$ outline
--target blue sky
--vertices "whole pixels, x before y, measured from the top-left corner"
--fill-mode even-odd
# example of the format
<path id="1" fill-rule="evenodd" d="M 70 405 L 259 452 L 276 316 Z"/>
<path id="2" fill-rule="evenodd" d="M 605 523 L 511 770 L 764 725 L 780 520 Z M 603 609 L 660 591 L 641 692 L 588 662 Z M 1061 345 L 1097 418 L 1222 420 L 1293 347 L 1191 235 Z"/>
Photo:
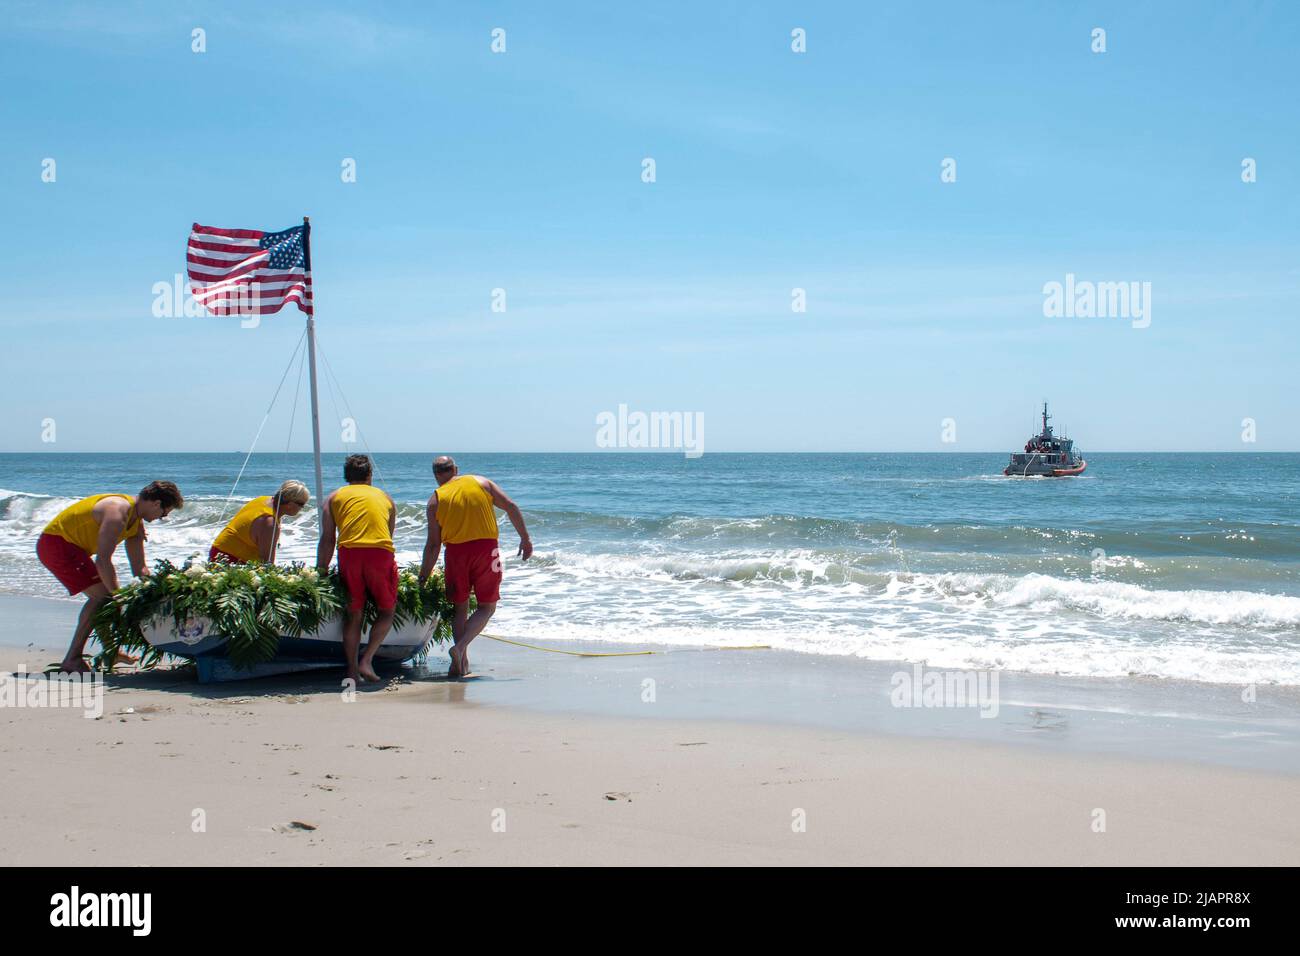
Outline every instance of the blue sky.
<path id="1" fill-rule="evenodd" d="M 231 450 L 248 446 L 303 326 L 296 309 L 244 330 L 232 318 L 155 318 L 152 286 L 181 272 L 190 223 L 279 230 L 311 215 L 320 340 L 371 447 L 390 451 L 593 451 L 598 413 L 618 408 L 703 413 L 707 450 L 1003 451 L 1023 443 L 1036 404 L 1046 397 L 1084 450 L 1300 451 L 1297 393 L 1300 242 L 1299 6 L 1289 3 L 714 4 L 0 3 L 0 208 L 4 208 L 0 451 Z M 1093 281 L 1151 281 L 1152 322 L 1044 317 L 1042 285 L 1070 274 Z M 266 428 L 263 449 L 283 448 L 289 415 L 282 405 Z M 342 448 L 328 395 L 322 399 L 325 448 Z M 791 312 L 792 288 L 807 289 L 808 312 Z M 939 182 L 943 158 L 957 160 L 957 182 Z M 1257 160 L 1258 182 L 1241 182 L 1242 158 Z M 942 419 L 956 419 L 957 443 L 941 444 Z M 807 30 L 807 53 L 790 51 L 793 28 Z M 492 289 L 506 289 L 507 312 L 490 311 Z M 1106 29 L 1106 53 L 1091 52 L 1092 28 Z M 642 158 L 655 158 L 657 182 L 641 182 Z M 491 53 L 491 30 L 506 30 L 506 53 Z M 191 52 L 193 28 L 206 29 L 207 52 Z M 41 443 L 43 419 L 56 420 L 57 443 Z M 1256 420 L 1257 443 L 1240 441 L 1245 417 Z M 343 159 L 356 159 L 357 182 L 341 182 Z M 56 182 L 40 180 L 45 157 L 57 161 Z M 294 447 L 309 448 L 299 415 Z"/>

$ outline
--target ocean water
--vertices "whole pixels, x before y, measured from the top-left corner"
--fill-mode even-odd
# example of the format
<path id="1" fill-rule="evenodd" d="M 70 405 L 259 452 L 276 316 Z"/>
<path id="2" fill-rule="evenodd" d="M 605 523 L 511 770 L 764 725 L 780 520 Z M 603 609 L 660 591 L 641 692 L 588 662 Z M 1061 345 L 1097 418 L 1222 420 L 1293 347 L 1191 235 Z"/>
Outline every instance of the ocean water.
<path id="1" fill-rule="evenodd" d="M 709 454 L 693 461 L 675 454 L 467 454 L 457 456 L 463 471 L 492 476 L 524 509 L 537 552 L 526 565 L 512 557 L 517 539 L 502 516 L 503 600 L 492 631 L 534 641 L 597 640 L 632 645 L 767 645 L 806 653 L 927 662 L 933 667 L 994 668 L 1079 676 L 1145 676 L 1215 682 L 1300 684 L 1300 454 L 1092 454 L 1086 475 L 1067 479 L 1006 479 L 1004 454 Z M 108 490 L 135 491 L 154 477 L 176 480 L 188 499 L 184 510 L 150 527 L 149 556 L 177 559 L 206 550 L 217 532 L 242 454 L 122 455 L 0 454 L 0 589 L 55 597 L 62 591 L 35 559 L 34 542 L 44 524 L 75 497 Z M 399 503 L 398 558 L 418 561 L 424 538 L 424 503 L 434 487 L 429 455 L 378 454 L 378 481 Z M 234 501 L 272 492 L 286 476 L 312 483 L 310 455 L 254 455 Z M 317 527 L 313 509 L 286 523 L 280 554 L 284 560 L 313 560 Z M 341 484 L 342 454 L 325 456 L 326 490 Z"/>

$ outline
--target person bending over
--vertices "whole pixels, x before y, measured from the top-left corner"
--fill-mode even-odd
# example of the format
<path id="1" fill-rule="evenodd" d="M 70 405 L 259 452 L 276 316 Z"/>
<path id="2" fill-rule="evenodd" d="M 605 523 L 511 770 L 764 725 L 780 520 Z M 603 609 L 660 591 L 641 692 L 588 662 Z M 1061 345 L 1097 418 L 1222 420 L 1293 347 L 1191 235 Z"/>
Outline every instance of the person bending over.
<path id="1" fill-rule="evenodd" d="M 421 583 L 427 580 L 436 564 L 441 546 L 446 545 L 444 572 L 447 596 L 454 606 L 450 677 L 463 677 L 469 674 L 468 646 L 483 629 L 496 610 L 502 576 L 495 508 L 504 510 L 520 537 L 519 553 L 525 561 L 532 555 L 533 547 L 520 509 L 492 480 L 476 475 L 460 475 L 455 461 L 449 455 L 435 459 L 433 469 L 438 488 L 427 501 L 428 532 L 420 574 Z M 478 605 L 472 615 L 468 615 L 468 601 L 472 590 Z"/>
<path id="2" fill-rule="evenodd" d="M 158 520 L 183 507 L 183 497 L 177 486 L 169 481 L 153 481 L 136 496 L 118 493 L 97 494 L 84 498 L 61 511 L 46 527 L 38 539 L 36 549 L 39 560 L 73 596 L 83 594 L 86 598 L 66 655 L 60 665 L 60 672 L 81 673 L 89 670 L 83 658 L 84 647 L 92 631 L 94 615 L 119 585 L 113 557 L 118 545 L 124 542 L 132 573 L 140 579 L 149 575 L 144 546 L 146 538 L 144 523 Z"/>
<path id="3" fill-rule="evenodd" d="M 227 524 L 214 541 L 209 553 L 209 562 L 222 561 L 233 564 L 253 562 L 274 563 L 283 516 L 297 516 L 310 500 L 308 489 L 301 481 L 287 480 L 274 495 L 255 498 L 244 505 Z"/>

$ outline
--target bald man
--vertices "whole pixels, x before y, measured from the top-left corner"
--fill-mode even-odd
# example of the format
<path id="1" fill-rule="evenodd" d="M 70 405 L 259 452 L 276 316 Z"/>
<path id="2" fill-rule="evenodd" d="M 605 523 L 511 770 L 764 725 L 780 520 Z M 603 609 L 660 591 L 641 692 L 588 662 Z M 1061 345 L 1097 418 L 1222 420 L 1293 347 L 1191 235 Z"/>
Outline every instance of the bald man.
<path id="1" fill-rule="evenodd" d="M 502 576 L 495 508 L 503 509 L 520 537 L 519 553 L 525 561 L 531 556 L 533 548 L 523 517 L 515 503 L 490 479 L 474 475 L 460 475 L 455 461 L 448 455 L 434 460 L 433 469 L 438 488 L 427 502 L 428 533 L 420 574 L 421 583 L 427 580 L 436 565 L 442 545 L 446 543 L 445 576 L 447 596 L 454 606 L 453 631 L 449 677 L 463 677 L 469 674 L 468 645 L 484 628 L 496 609 Z M 472 590 L 477 603 L 475 612 L 468 616 L 468 601 Z"/>

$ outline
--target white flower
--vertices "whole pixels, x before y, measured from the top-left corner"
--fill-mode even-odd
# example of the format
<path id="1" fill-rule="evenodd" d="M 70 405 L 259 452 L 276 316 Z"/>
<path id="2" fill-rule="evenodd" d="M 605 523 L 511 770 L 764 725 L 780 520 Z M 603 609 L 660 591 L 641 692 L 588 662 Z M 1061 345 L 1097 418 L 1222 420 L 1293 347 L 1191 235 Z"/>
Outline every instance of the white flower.
<path id="1" fill-rule="evenodd" d="M 199 564 L 195 564 L 185 569 L 184 574 L 190 578 L 196 578 L 203 574 L 204 574 L 204 566 Z"/>
<path id="2" fill-rule="evenodd" d="M 250 585 L 255 588 L 261 586 L 261 578 L 255 573 L 250 574 Z"/>
<path id="3" fill-rule="evenodd" d="M 313 568 L 304 568 L 300 573 L 303 578 L 312 581 L 316 580 L 318 576 L 317 570 Z"/>

